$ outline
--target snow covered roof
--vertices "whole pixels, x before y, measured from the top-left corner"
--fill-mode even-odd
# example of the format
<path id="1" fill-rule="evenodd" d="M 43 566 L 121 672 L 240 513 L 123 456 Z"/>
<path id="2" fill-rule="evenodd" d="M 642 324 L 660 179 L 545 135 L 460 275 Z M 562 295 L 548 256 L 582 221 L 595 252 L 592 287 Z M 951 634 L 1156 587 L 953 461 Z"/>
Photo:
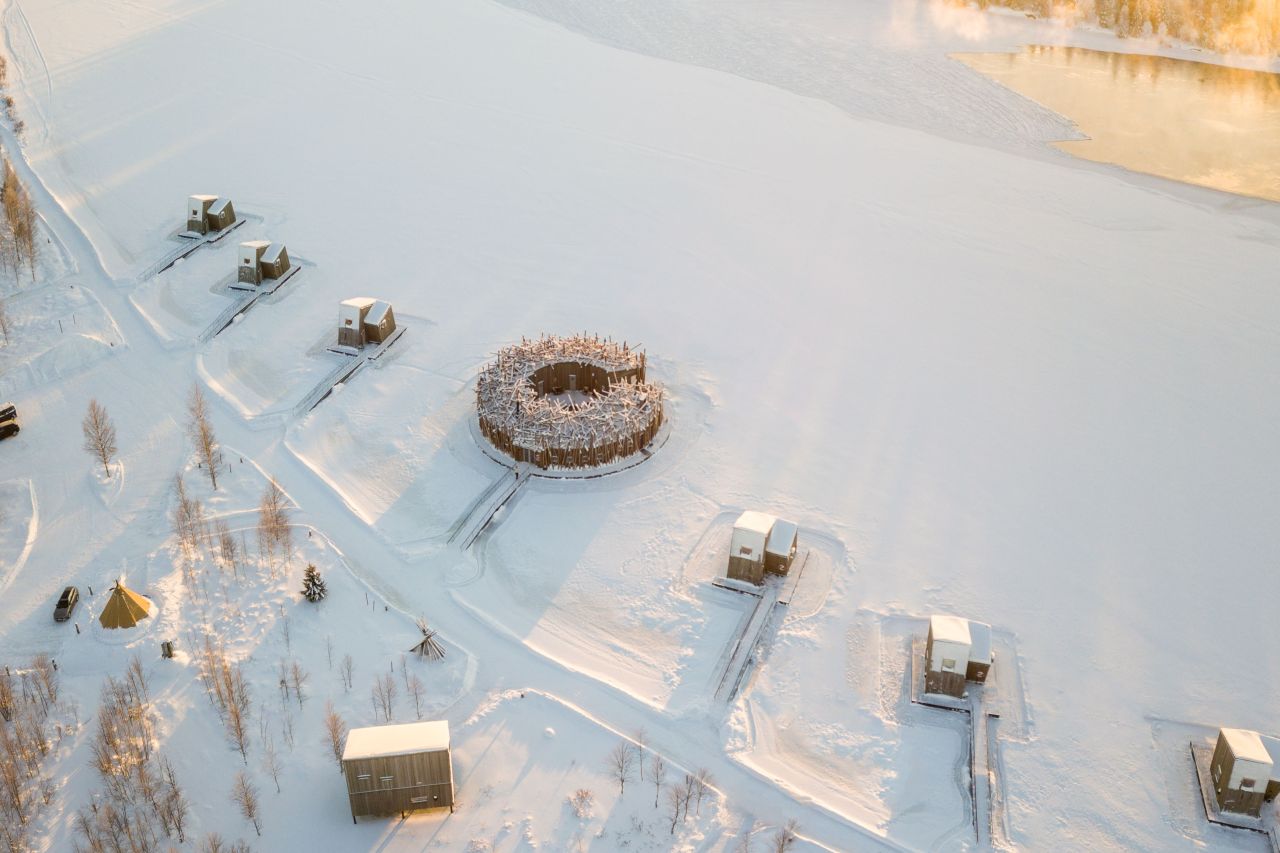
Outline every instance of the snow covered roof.
<path id="1" fill-rule="evenodd" d="M 1219 733 L 1219 737 L 1226 740 L 1228 747 L 1233 755 L 1237 760 L 1244 760 L 1267 765 L 1274 764 L 1271 754 L 1267 749 L 1258 733 L 1254 731 L 1231 728 L 1222 728 Z"/>
<path id="2" fill-rule="evenodd" d="M 197 203 L 212 202 L 217 200 L 217 196 L 211 195 L 201 195 L 197 194 L 189 197 L 189 200 L 193 203 Z"/>
<path id="3" fill-rule="evenodd" d="M 278 242 L 271 242 L 268 246 L 262 258 L 263 262 L 272 263 L 277 261 L 285 250 L 285 244 Z"/>
<path id="4" fill-rule="evenodd" d="M 449 749 L 450 743 L 448 721 L 427 721 L 406 724 L 375 726 L 349 730 L 343 753 L 343 761 L 404 755 Z"/>
<path id="5" fill-rule="evenodd" d="M 772 554 L 784 556 L 790 556 L 791 546 L 798 534 L 798 526 L 793 522 L 783 519 L 775 519 L 766 546 L 766 551 Z"/>
<path id="6" fill-rule="evenodd" d="M 954 643 L 969 646 L 972 642 L 969 621 L 959 617 L 935 614 L 930 617 L 930 631 L 935 641 Z"/>
<path id="7" fill-rule="evenodd" d="M 390 303 L 383 300 L 375 300 L 365 319 L 365 322 L 376 326 L 381 324 L 391 309 Z"/>
<path id="8" fill-rule="evenodd" d="M 376 300 L 368 297 L 356 297 L 344 300 L 339 305 L 357 308 L 363 308 L 367 306 L 371 306 Z"/>
<path id="9" fill-rule="evenodd" d="M 749 510 L 742 513 L 734 524 L 735 530 L 751 531 L 766 537 L 770 533 L 777 519 L 770 514 Z"/>
<path id="10" fill-rule="evenodd" d="M 992 660 L 992 635 L 991 626 L 985 623 L 969 620 L 968 626 L 972 643 L 970 648 L 969 661 L 976 663 L 990 664 Z"/>
<path id="11" fill-rule="evenodd" d="M 223 212 L 230 204 L 230 199 L 215 198 L 209 210 L 210 214 L 217 215 Z"/>

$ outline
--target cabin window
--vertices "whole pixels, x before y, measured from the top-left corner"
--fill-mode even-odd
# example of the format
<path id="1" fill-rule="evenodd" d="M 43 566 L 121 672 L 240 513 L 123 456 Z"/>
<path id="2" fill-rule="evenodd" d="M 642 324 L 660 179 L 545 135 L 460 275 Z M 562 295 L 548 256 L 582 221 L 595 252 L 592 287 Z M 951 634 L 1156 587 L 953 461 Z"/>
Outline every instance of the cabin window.
<path id="1" fill-rule="evenodd" d="M 351 326 L 353 322 L 349 319 L 348 319 L 344 321 L 344 322 L 346 326 Z"/>
<path id="2" fill-rule="evenodd" d="M 1254 787 L 1256 780 L 1249 778 L 1244 778 L 1241 783 L 1241 789 L 1251 789 Z"/>
<path id="3" fill-rule="evenodd" d="M 744 546 L 740 548 L 740 556 L 751 556 L 753 552 L 753 549 L 749 547 Z"/>
<path id="4" fill-rule="evenodd" d="M 389 776 L 381 776 L 380 780 L 382 784 L 387 785 L 391 784 L 394 780 L 393 776 L 387 775 Z"/>
<path id="5" fill-rule="evenodd" d="M 954 669 L 956 666 L 956 659 L 943 658 L 943 669 Z"/>
<path id="6" fill-rule="evenodd" d="M 360 781 L 367 781 L 371 778 L 371 774 L 359 774 L 356 778 Z"/>
<path id="7" fill-rule="evenodd" d="M 1216 764 L 1213 768 L 1213 778 L 1216 783 L 1219 780 L 1221 775 L 1221 767 Z"/>

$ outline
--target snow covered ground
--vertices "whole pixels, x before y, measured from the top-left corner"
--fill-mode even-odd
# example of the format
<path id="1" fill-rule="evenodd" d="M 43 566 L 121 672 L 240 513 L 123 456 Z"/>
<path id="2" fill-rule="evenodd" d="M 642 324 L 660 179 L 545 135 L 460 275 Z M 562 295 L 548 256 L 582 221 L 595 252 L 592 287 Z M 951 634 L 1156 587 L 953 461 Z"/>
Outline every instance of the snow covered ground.
<path id="1" fill-rule="evenodd" d="M 1187 807 L 1159 720 L 1272 729 L 1280 640 L 1270 631 L 1243 645 L 1224 626 L 1273 622 L 1280 460 L 1274 452 L 1280 297 L 1267 275 L 1280 258 L 1278 208 L 1073 159 L 1042 144 L 1072 134 L 1070 123 L 978 76 L 945 54 L 1047 41 L 1115 46 L 1115 39 L 1011 15 L 926 2 L 571 3 L 555 0 L 380 2 L 364 8 L 316 3 L 10 1 L 2 19 L 24 145 L 0 130 L 65 262 L 16 303 L 21 343 L 0 350 L 0 391 L 23 409 L 23 434 L 0 444 L 2 496 L 34 496 L 0 520 L 1 650 L 10 662 L 51 653 L 84 722 L 103 682 L 139 653 L 152 680 L 162 739 L 191 795 L 196 826 L 267 849 L 731 849 L 793 817 L 811 850 L 966 848 L 973 844 L 956 770 L 965 746 L 955 720 L 900 711 L 904 624 L 937 609 L 988 621 L 1004 632 L 1027 713 L 1001 742 L 1009 843 L 1027 848 L 1264 850 L 1262 837 L 1207 831 Z M 475 372 L 498 347 L 524 335 L 585 330 L 641 343 L 672 398 L 672 435 L 651 461 L 600 481 L 529 481 L 470 550 L 448 543 L 449 531 L 503 470 L 477 447 L 469 424 Z M 369 684 L 415 641 L 419 615 L 440 629 L 450 657 L 420 668 L 432 713 L 453 724 L 459 811 L 353 825 L 320 726 L 326 698 L 356 726 L 375 722 Z M 288 569 L 237 581 L 205 565 L 197 597 L 172 556 L 172 475 L 204 491 L 184 429 L 191 386 L 208 391 L 228 467 L 217 494 L 198 491 L 212 514 L 246 528 L 268 475 L 292 501 L 298 550 Z M 745 507 L 795 518 L 818 561 L 774 624 L 748 687 L 728 708 L 715 702 L 713 681 L 747 603 L 708 582 L 727 517 Z M 298 277 L 208 344 L 196 342 L 239 238 L 197 252 L 159 277 L 138 277 L 169 249 L 188 193 L 217 192 L 310 262 Z M 641 729 L 672 765 L 714 773 L 718 798 L 671 834 L 637 787 L 615 797 L 604 766 L 608 749 Z M 362 294 L 391 300 L 405 337 L 307 415 L 292 408 L 330 369 L 337 301 Z M 192 630 L 225 636 L 260 705 L 247 764 L 227 742 L 190 659 Z M 85 590 L 81 627 L 122 569 L 159 608 L 134 638 L 52 622 L 53 600 L 67 582 Z M 60 792 L 37 833 L 43 850 L 69 849 L 74 811 L 89 800 L 89 726 L 71 727 L 51 761 Z M 80 422 L 90 396 L 104 403 L 119 427 L 121 471 L 105 484 L 80 448 Z M 232 776 L 245 767 L 270 805 L 260 841 L 229 803 Z M 306 701 L 280 701 L 278 662 L 295 659 L 311 676 Z M 322 569 L 331 597 L 317 609 L 296 595 L 307 561 Z M 87 344 L 58 356 L 55 319 L 70 315 Z M 279 795 L 261 763 L 268 733 L 285 759 Z M 325 638 L 356 662 L 350 691 L 329 665 Z M 592 816 L 579 819 L 565 800 L 579 786 L 594 791 Z M 157 644 L 178 638 L 179 659 L 161 661 Z M 39 508 L 31 549 L 22 525 Z M 402 692 L 396 719 L 414 719 Z"/>

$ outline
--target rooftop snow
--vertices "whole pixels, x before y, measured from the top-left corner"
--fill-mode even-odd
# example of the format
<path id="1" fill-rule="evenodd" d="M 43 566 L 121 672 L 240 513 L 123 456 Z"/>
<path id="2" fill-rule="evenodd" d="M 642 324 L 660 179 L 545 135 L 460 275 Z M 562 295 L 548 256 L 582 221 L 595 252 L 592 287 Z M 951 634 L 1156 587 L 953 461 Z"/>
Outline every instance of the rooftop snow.
<path id="1" fill-rule="evenodd" d="M 768 536 L 777 520 L 776 517 L 762 512 L 749 510 L 743 512 L 734 524 L 735 530 L 748 530 L 764 536 Z"/>
<path id="2" fill-rule="evenodd" d="M 969 661 L 977 663 L 991 664 L 992 658 L 992 635 L 991 626 L 985 623 L 969 620 L 968 625 L 972 644 L 970 648 Z"/>
<path id="3" fill-rule="evenodd" d="M 940 641 L 967 645 L 971 645 L 972 641 L 968 620 L 953 616 L 943 615 L 931 615 L 930 620 L 930 631 L 935 641 Z"/>
<path id="4" fill-rule="evenodd" d="M 230 199 L 215 199 L 209 210 L 210 213 L 216 215 L 222 212 L 230 203 Z"/>
<path id="5" fill-rule="evenodd" d="M 1273 761 L 1271 754 L 1267 749 L 1258 733 L 1254 731 L 1231 728 L 1221 728 L 1219 736 L 1227 741 L 1228 747 L 1237 760 L 1245 760 L 1267 765 L 1271 765 Z"/>
<path id="6" fill-rule="evenodd" d="M 380 325 L 391 309 L 390 303 L 383 300 L 376 300 L 366 317 L 364 322 L 376 325 Z"/>
<path id="7" fill-rule="evenodd" d="M 766 547 L 768 553 L 785 556 L 790 554 L 791 545 L 798 534 L 798 525 L 793 522 L 783 519 L 776 519 L 773 524 Z"/>
<path id="8" fill-rule="evenodd" d="M 450 744 L 448 721 L 426 721 L 406 724 L 388 725 L 351 729 L 348 735 L 343 753 L 343 761 L 394 756 L 449 749 Z"/>
<path id="9" fill-rule="evenodd" d="M 281 242 L 273 242 L 268 245 L 262 260 L 268 263 L 273 263 L 278 260 L 280 256 L 285 250 L 285 245 Z"/>

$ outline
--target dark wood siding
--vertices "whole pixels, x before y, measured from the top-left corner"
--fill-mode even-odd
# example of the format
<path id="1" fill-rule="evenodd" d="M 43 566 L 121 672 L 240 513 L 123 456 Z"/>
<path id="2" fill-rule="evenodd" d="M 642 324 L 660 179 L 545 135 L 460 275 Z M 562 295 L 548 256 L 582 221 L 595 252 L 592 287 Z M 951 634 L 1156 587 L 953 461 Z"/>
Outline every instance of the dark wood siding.
<path id="1" fill-rule="evenodd" d="M 933 671 L 931 667 L 933 640 L 931 627 L 927 637 L 924 663 L 925 675 L 925 692 L 930 693 L 948 695 L 959 698 L 964 696 L 965 690 L 965 674 L 954 672 Z"/>
<path id="2" fill-rule="evenodd" d="M 415 810 L 445 807 L 452 809 L 454 801 L 453 779 L 450 754 L 448 749 L 393 757 L 344 760 L 343 765 L 353 817 L 391 815 Z"/>
<path id="3" fill-rule="evenodd" d="M 757 584 L 762 583 L 764 567 L 763 562 L 737 556 L 730 556 L 728 564 L 727 577 L 738 580 L 746 581 Z"/>
<path id="4" fill-rule="evenodd" d="M 990 664 L 976 662 L 970 661 L 967 666 L 966 675 L 966 680 L 982 683 L 986 680 L 990 668 Z"/>
<path id="5" fill-rule="evenodd" d="M 1259 816 L 1263 802 L 1266 785 L 1265 780 L 1256 780 L 1263 788 L 1248 791 L 1227 787 L 1234 769 L 1235 757 L 1228 747 L 1226 738 L 1220 736 L 1211 759 L 1210 770 L 1215 792 L 1220 810 Z"/>

